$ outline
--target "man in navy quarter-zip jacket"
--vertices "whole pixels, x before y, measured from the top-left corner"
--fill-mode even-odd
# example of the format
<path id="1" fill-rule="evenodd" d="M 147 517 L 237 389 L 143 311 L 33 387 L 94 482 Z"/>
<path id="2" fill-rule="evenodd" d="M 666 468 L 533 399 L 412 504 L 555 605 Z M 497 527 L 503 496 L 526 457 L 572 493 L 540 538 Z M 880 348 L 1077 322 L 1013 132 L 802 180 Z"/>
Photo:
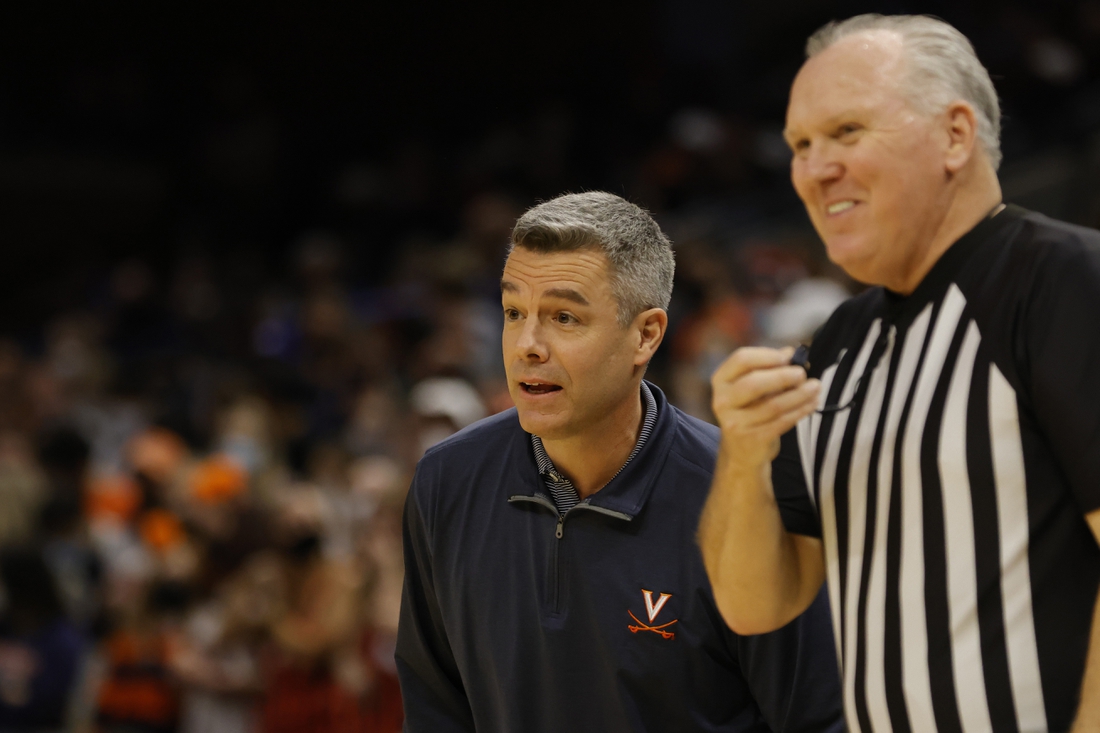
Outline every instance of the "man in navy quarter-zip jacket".
<path id="1" fill-rule="evenodd" d="M 429 450 L 418 465 L 406 506 L 404 532 L 406 575 L 396 656 L 409 733 L 539 733 L 646 731 L 842 731 L 843 727 L 832 629 L 823 595 L 798 619 L 770 634 L 740 637 L 728 629 L 717 611 L 694 534 L 714 469 L 720 431 L 677 410 L 642 374 L 665 333 L 673 270 L 671 245 L 649 214 L 613 194 L 593 192 L 562 196 L 530 209 L 516 224 L 501 283 L 504 314 L 503 355 L 516 408 L 474 424 Z"/>

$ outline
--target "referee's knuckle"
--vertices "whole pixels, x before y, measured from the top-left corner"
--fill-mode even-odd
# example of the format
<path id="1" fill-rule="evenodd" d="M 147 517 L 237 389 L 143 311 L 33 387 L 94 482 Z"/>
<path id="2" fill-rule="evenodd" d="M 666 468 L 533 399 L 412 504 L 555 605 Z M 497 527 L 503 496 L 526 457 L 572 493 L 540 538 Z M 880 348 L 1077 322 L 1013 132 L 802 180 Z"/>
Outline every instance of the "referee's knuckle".
<path id="1" fill-rule="evenodd" d="M 763 409 L 768 419 L 773 420 L 780 417 L 786 412 L 786 408 L 780 399 L 776 398 L 768 401 L 763 405 Z"/>

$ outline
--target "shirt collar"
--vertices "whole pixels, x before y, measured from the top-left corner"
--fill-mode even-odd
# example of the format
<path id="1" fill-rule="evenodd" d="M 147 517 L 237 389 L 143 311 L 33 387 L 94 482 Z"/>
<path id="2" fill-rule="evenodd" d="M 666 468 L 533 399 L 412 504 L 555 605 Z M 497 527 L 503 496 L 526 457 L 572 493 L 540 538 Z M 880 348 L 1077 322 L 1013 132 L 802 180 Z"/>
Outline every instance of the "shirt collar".
<path id="1" fill-rule="evenodd" d="M 984 244 L 1018 223 L 1028 212 L 1018 206 L 1010 204 L 1003 209 L 995 209 L 959 238 L 943 253 L 911 294 L 902 295 L 883 288 L 886 310 L 886 321 L 899 326 L 910 324 L 929 302 L 938 298 L 964 267 L 973 253 Z"/>

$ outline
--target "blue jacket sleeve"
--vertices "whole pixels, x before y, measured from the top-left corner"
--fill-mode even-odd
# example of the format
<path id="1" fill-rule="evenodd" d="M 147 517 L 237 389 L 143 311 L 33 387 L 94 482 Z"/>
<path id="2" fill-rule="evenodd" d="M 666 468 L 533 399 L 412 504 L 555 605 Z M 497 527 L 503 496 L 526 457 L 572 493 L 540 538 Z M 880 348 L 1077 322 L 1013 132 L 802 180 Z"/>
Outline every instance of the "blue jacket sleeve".
<path id="1" fill-rule="evenodd" d="M 838 670 L 827 592 L 824 586 L 812 605 L 799 617 L 783 628 L 767 634 L 737 637 L 736 646 L 741 671 L 769 727 L 777 733 L 841 733 L 845 730 Z"/>
<path id="2" fill-rule="evenodd" d="M 425 523 L 419 502 L 421 498 L 416 477 L 406 502 L 403 524 L 405 575 L 396 652 L 395 656 L 402 694 L 405 718 L 404 729 L 407 733 L 445 733 L 475 731 L 473 717 L 447 636 L 434 584 L 429 530 Z"/>

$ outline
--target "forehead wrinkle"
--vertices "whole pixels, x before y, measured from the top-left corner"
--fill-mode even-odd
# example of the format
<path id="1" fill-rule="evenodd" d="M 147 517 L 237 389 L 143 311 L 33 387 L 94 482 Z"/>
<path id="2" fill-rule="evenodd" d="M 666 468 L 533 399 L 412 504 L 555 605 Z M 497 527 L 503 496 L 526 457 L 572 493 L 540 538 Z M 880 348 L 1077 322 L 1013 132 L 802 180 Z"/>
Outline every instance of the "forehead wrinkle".
<path id="1" fill-rule="evenodd" d="M 581 251 L 562 253 L 516 255 L 517 250 L 511 254 L 505 264 L 505 271 L 502 281 L 502 290 L 517 292 L 522 288 L 529 287 L 538 290 L 546 289 L 542 294 L 579 302 L 578 298 L 583 299 L 586 305 L 595 296 L 604 291 L 610 296 L 611 290 L 610 278 L 607 266 L 603 256 Z"/>
<path id="2" fill-rule="evenodd" d="M 573 302 L 585 306 L 589 305 L 589 301 L 577 290 L 570 288 L 553 288 L 548 290 L 543 294 L 545 297 L 561 299 Z"/>

